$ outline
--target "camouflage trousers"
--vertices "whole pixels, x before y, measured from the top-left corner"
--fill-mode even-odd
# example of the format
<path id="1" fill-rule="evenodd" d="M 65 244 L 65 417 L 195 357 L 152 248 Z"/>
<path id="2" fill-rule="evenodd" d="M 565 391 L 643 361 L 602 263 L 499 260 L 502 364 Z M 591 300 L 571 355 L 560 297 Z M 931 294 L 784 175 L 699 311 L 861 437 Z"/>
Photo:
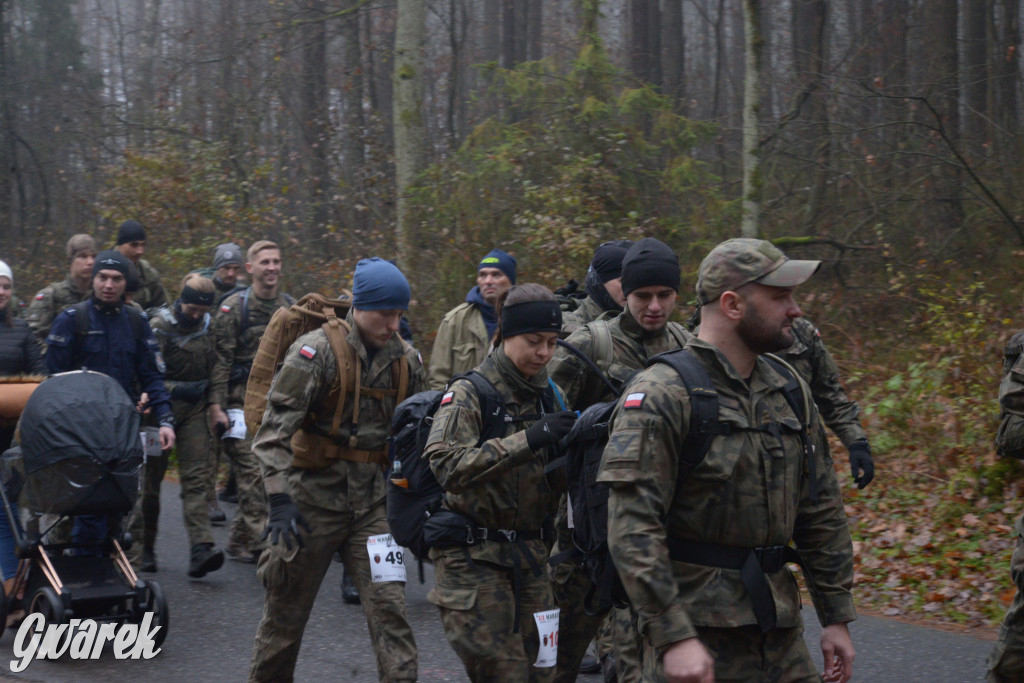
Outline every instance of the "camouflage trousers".
<path id="1" fill-rule="evenodd" d="M 519 598 L 519 633 L 514 633 L 516 597 L 513 588 L 513 576 L 511 568 L 480 561 L 468 562 L 465 554 L 439 556 L 435 560 L 435 585 L 427 598 L 439 607 L 446 637 L 465 667 L 471 681 L 512 683 L 547 682 L 554 681 L 555 667 L 538 668 L 533 666 L 538 654 L 540 643 L 534 613 L 554 609 L 555 605 L 547 575 L 535 576 L 531 570 L 523 569 Z M 561 645 L 562 626 L 559 621 L 559 649 Z"/>
<path id="2" fill-rule="evenodd" d="M 813 661 L 803 638 L 803 627 L 775 629 L 763 634 L 757 625 L 729 628 L 698 627 L 698 637 L 714 659 L 714 671 L 716 683 L 735 681 L 745 683 L 800 683 L 821 682 L 822 678 Z M 644 651 L 644 681 L 665 681 L 661 658 L 652 646 L 646 645 Z"/>
<path id="3" fill-rule="evenodd" d="M 360 596 L 377 662 L 379 681 L 414 681 L 417 677 L 417 651 L 412 631 L 406 616 L 404 584 L 399 582 L 371 583 L 370 562 L 366 545 L 368 536 L 389 533 L 383 501 L 368 510 L 357 513 L 332 511 L 307 505 L 301 499 L 294 502 L 313 530 L 303 534 L 305 547 L 300 549 L 295 543 L 289 552 L 283 544 L 269 545 L 260 558 L 256 572 L 266 590 L 263 614 L 256 636 L 248 681 L 284 682 L 292 680 L 304 630 L 319 589 L 336 551 L 341 555 L 346 571 L 354 580 Z"/>
<path id="4" fill-rule="evenodd" d="M 217 482 L 219 471 L 219 466 L 222 459 L 223 449 L 223 442 L 222 440 L 211 437 L 211 446 L 209 454 L 209 471 L 207 480 L 208 484 L 207 495 L 207 501 L 211 504 L 215 504 L 217 500 L 216 496 L 217 492 Z"/>
<path id="5" fill-rule="evenodd" d="M 267 501 L 261 471 L 257 460 L 252 450 L 252 439 L 251 435 L 243 439 L 230 439 L 223 441 L 224 451 L 231 460 L 235 471 L 238 491 L 238 505 L 230 527 L 229 538 L 229 548 L 233 546 L 245 548 L 254 553 L 261 552 L 266 544 L 260 539 L 267 522 Z"/>
<path id="6" fill-rule="evenodd" d="M 210 437 L 204 414 L 200 414 L 189 418 L 175 426 L 177 455 L 180 481 L 180 491 L 185 527 L 189 537 L 190 545 L 213 542 L 207 508 L 206 493 L 209 471 Z M 166 473 L 169 453 L 165 453 L 157 458 L 149 458 L 143 468 L 140 494 L 128 527 L 136 542 L 128 554 L 130 560 L 137 565 L 144 547 L 154 547 L 160 510 L 160 487 Z"/>
<path id="7" fill-rule="evenodd" d="M 1017 591 L 1001 625 L 998 639 L 987 661 L 987 673 L 986 680 L 993 683 L 998 683 L 1024 680 L 1024 515 L 1016 521 L 1017 540 L 1010 564 L 1011 577 L 1016 587 Z"/>
<path id="8" fill-rule="evenodd" d="M 551 570 L 551 582 L 553 595 L 560 610 L 559 627 L 558 657 L 554 681 L 561 683 L 571 683 L 577 680 L 580 663 L 591 640 L 597 636 L 605 619 L 603 615 L 594 616 L 587 614 L 584 608 L 585 598 L 592 584 L 588 574 L 571 561 L 554 566 Z"/>
<path id="9" fill-rule="evenodd" d="M 609 615 L 611 646 L 616 658 L 617 683 L 639 683 L 642 678 L 642 673 L 644 642 L 638 631 L 637 617 L 630 607 L 623 608 L 613 608 Z M 599 638 L 599 648 L 602 643 Z"/>

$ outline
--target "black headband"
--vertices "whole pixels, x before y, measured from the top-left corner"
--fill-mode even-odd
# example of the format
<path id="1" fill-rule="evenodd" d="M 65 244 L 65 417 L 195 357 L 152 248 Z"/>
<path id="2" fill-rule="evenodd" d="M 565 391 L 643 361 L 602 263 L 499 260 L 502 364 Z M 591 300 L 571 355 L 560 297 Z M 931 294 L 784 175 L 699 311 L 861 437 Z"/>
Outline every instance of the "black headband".
<path id="1" fill-rule="evenodd" d="M 183 288 L 180 299 L 183 304 L 189 304 L 205 306 L 213 306 L 215 293 L 211 292 L 206 293 L 198 291 L 186 285 Z"/>
<path id="2" fill-rule="evenodd" d="M 561 332 L 562 318 L 560 306 L 556 300 L 534 300 L 503 306 L 501 310 L 501 318 L 500 329 L 503 338 L 534 332 Z"/>

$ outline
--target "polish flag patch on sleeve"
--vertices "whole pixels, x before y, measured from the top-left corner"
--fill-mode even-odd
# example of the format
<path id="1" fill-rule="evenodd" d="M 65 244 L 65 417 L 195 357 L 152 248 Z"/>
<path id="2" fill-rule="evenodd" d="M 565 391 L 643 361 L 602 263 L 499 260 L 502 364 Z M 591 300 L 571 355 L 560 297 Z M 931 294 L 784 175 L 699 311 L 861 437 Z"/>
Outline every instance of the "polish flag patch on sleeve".
<path id="1" fill-rule="evenodd" d="M 454 395 L 454 391 L 449 391 L 443 395 L 442 399 L 439 406 L 444 406 L 449 404 L 452 402 Z"/>
<path id="2" fill-rule="evenodd" d="M 632 393 L 627 396 L 622 406 L 627 409 L 642 407 L 643 401 L 645 400 L 646 394 L 642 392 L 638 393 Z"/>
<path id="3" fill-rule="evenodd" d="M 45 297 L 44 293 L 41 291 L 35 295 L 34 299 L 37 300 L 41 300 Z"/>
<path id="4" fill-rule="evenodd" d="M 299 354 L 304 357 L 308 359 L 313 359 L 318 351 L 312 347 L 307 345 L 303 345 L 300 349 Z"/>
<path id="5" fill-rule="evenodd" d="M 227 313 L 231 311 L 231 306 L 229 305 L 221 305 L 220 310 L 222 312 Z"/>

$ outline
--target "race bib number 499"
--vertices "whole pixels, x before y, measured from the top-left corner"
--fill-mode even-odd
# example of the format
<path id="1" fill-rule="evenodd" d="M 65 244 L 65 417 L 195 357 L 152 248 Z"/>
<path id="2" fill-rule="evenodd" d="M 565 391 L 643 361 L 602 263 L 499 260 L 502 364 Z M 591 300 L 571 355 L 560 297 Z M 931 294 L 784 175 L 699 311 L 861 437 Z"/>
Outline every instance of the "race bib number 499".
<path id="1" fill-rule="evenodd" d="M 406 582 L 406 570 L 404 562 L 404 549 L 395 542 L 390 534 L 383 535 L 371 536 L 367 538 L 367 548 L 370 564 L 371 579 L 373 583 L 400 581 Z"/>

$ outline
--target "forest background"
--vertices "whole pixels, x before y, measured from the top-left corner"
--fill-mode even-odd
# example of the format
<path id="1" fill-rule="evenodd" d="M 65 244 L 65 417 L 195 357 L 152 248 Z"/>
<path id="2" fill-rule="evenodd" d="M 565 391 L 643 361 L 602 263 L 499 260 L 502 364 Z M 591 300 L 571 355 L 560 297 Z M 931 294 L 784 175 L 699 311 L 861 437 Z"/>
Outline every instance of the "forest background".
<path id="1" fill-rule="evenodd" d="M 66 237 L 88 231 L 106 247 L 123 219 L 136 218 L 148 228 L 148 254 L 173 296 L 185 272 L 210 263 L 215 244 L 269 237 L 284 245 L 286 291 L 338 293 L 360 257 L 396 257 L 414 285 L 410 318 L 425 358 L 439 318 L 470 289 L 479 257 L 497 245 L 518 257 L 520 278 L 555 286 L 583 277 L 593 248 L 606 239 L 654 235 L 676 248 L 683 264 L 682 317 L 693 303 L 692 286 L 700 259 L 717 241 L 743 233 L 772 239 L 794 257 L 823 259 L 826 265 L 799 299 L 837 359 L 850 395 L 860 402 L 879 470 L 864 492 L 850 485 L 844 450 L 833 442 L 857 546 L 857 603 L 878 612 L 983 630 L 997 624 L 1014 593 L 1007 568 L 1024 479 L 1017 463 L 997 459 L 992 442 L 998 420 L 997 392 L 1004 343 L 1022 321 L 1017 262 L 1024 253 L 1024 197 L 1020 191 L 1022 109 L 1019 0 L 267 0 L 0 0 L 0 256 L 13 266 L 20 299 L 64 275 Z"/>

